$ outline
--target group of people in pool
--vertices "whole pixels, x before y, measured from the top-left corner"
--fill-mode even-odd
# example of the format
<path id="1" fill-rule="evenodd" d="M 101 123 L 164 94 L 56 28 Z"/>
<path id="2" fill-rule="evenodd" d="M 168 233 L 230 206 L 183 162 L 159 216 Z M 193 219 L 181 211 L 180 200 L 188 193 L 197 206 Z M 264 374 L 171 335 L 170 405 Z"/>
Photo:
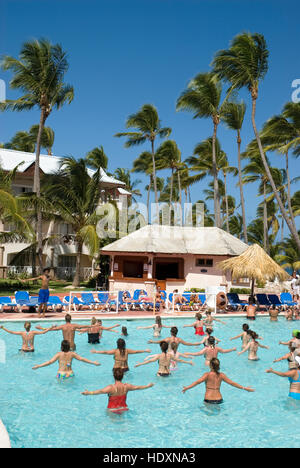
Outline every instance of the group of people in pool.
<path id="1" fill-rule="evenodd" d="M 148 356 L 143 361 L 136 364 L 135 368 L 157 362 L 158 366 L 157 376 L 168 377 L 178 369 L 178 363 L 194 365 L 193 361 L 188 359 L 192 356 L 205 356 L 205 365 L 210 369 L 197 380 L 190 385 L 183 387 L 183 393 L 204 382 L 206 386 L 204 401 L 210 404 L 221 404 L 223 400 L 220 390 L 222 382 L 249 392 L 254 392 L 253 388 L 241 385 L 229 379 L 220 369 L 219 353 L 223 354 L 236 351 L 236 348 L 224 349 L 219 346 L 220 340 L 213 336 L 213 322 L 221 322 L 208 311 L 205 318 L 198 312 L 193 323 L 185 325 L 183 327 L 194 327 L 196 336 L 201 336 L 201 341 L 193 342 L 188 342 L 179 337 L 177 327 L 163 325 L 160 315 L 156 317 L 154 324 L 146 327 L 136 327 L 140 329 L 153 329 L 154 338 L 159 338 L 164 327 L 170 329 L 170 336 L 163 339 L 149 340 L 148 343 L 160 344 L 160 353 Z M 88 334 L 88 342 L 92 344 L 98 344 L 104 331 L 119 333 L 115 329 L 121 325 L 117 324 L 109 327 L 104 327 L 101 321 L 93 318 L 90 327 L 73 323 L 71 315 L 67 314 L 65 318 L 65 324 L 46 328 L 38 327 L 33 332 L 29 321 L 24 324 L 25 331 L 17 332 L 9 330 L 3 326 L 0 327 L 3 331 L 22 337 L 22 347 L 19 351 L 34 353 L 34 337 L 54 331 L 62 331 L 63 339 L 60 352 L 56 353 L 50 360 L 42 364 L 34 366 L 33 370 L 48 366 L 56 362 L 60 365 L 56 377 L 61 381 L 74 377 L 72 366 L 73 359 L 96 366 L 100 366 L 100 362 L 87 359 L 76 353 L 75 336 L 76 332 Z M 127 348 L 125 338 L 128 334 L 126 327 L 122 327 L 123 338 L 118 339 L 116 348 L 109 350 L 91 350 L 92 354 L 112 355 L 114 360 L 113 373 L 115 382 L 99 390 L 93 391 L 84 390 L 83 395 L 93 395 L 108 394 L 108 410 L 113 412 L 120 413 L 127 410 L 126 396 L 129 391 L 146 389 L 152 387 L 153 383 L 140 386 L 122 382 L 125 374 L 129 369 L 128 359 L 131 354 L 151 353 L 151 349 L 135 350 Z M 286 372 L 278 372 L 270 368 L 266 372 L 289 378 L 290 382 L 290 390 L 289 397 L 300 401 L 300 331 L 294 330 L 292 338 L 286 342 L 279 342 L 289 347 L 289 352 L 280 358 L 273 361 L 275 363 L 286 359 L 290 369 Z M 248 359 L 252 361 L 258 360 L 257 352 L 259 348 L 269 349 L 258 341 L 263 339 L 250 329 L 248 324 L 243 324 L 242 331 L 239 335 L 232 337 L 231 340 L 242 338 L 242 350 L 237 354 L 240 355 L 248 351 Z M 189 346 L 204 346 L 200 351 L 180 353 L 178 349 L 180 345 Z"/>

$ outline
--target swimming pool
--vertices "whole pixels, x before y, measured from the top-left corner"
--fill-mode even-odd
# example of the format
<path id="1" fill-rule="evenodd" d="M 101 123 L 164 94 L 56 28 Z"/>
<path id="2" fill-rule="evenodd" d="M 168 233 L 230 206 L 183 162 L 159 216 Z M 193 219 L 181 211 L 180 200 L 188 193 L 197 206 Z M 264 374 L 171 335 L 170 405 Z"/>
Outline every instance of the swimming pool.
<path id="1" fill-rule="evenodd" d="M 248 325 L 264 338 L 263 344 L 270 346 L 269 350 L 259 349 L 260 362 L 249 362 L 246 353 L 240 356 L 235 353 L 220 355 L 221 369 L 228 377 L 244 386 L 255 387 L 256 393 L 248 393 L 223 384 L 222 389 L 224 405 L 208 408 L 203 403 L 205 385 L 196 387 L 185 394 L 181 393 L 182 387 L 191 383 L 201 376 L 206 370 L 203 357 L 195 357 L 195 367 L 179 363 L 179 370 L 166 380 L 156 376 L 158 365 L 154 363 L 134 369 L 134 364 L 143 360 L 146 354 L 129 356 L 130 371 L 124 380 L 139 385 L 155 382 L 155 387 L 142 391 L 130 392 L 127 399 L 130 411 L 120 416 L 106 413 L 107 396 L 82 396 L 81 391 L 98 389 L 113 382 L 111 369 L 113 362 L 112 356 L 93 355 L 88 351 L 96 346 L 100 349 L 112 349 L 119 334 L 104 332 L 101 344 L 95 346 L 87 344 L 87 335 L 76 335 L 77 353 L 83 356 L 101 362 L 100 368 L 75 361 L 73 366 L 76 377 L 72 381 L 59 383 L 55 380 L 57 364 L 34 371 L 32 367 L 48 360 L 60 349 L 61 332 L 51 332 L 45 335 L 36 337 L 34 355 L 22 355 L 18 353 L 20 338 L 0 331 L 0 339 L 5 340 L 7 357 L 5 365 L 0 362 L 1 376 L 0 416 L 10 435 L 12 447 L 87 447 L 124 448 L 145 447 L 149 448 L 242 447 L 299 447 L 298 425 L 300 421 L 300 403 L 287 398 L 289 386 L 287 379 L 264 373 L 268 367 L 283 371 L 287 370 L 287 362 L 273 363 L 273 359 L 285 354 L 288 348 L 277 343 L 290 338 L 292 329 L 300 327 L 299 322 L 287 322 L 282 316 L 278 323 L 270 323 L 268 318 L 260 318 Z M 148 320 L 122 322 L 128 328 L 127 347 L 134 349 L 150 349 L 157 353 L 160 346 L 146 343 L 152 335 L 152 330 L 136 330 L 136 326 L 145 326 L 150 324 Z M 241 340 L 229 341 L 229 337 L 239 334 L 245 318 L 227 318 L 227 325 L 216 324 L 214 335 L 222 340 L 220 346 L 224 348 L 241 347 Z M 164 319 L 166 325 L 175 324 L 179 329 L 178 336 L 189 341 L 197 341 L 192 328 L 180 328 L 191 320 L 175 319 Z M 10 323 L 5 326 L 13 330 L 22 330 L 23 323 Z M 199 349 L 181 346 L 180 350 L 195 351 Z M 162 331 L 162 337 L 170 335 L 168 329 Z"/>

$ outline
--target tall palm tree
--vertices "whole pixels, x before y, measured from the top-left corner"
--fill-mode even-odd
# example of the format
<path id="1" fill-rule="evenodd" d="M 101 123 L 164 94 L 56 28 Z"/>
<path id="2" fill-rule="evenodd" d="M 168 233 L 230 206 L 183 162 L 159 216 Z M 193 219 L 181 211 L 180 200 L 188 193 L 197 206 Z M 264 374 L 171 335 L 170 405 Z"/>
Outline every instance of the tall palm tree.
<path id="1" fill-rule="evenodd" d="M 13 136 L 9 142 L 10 143 L 4 144 L 5 148 L 12 149 L 18 151 L 33 153 L 35 150 L 35 143 L 32 139 L 32 134 L 31 136 L 29 132 L 23 131 L 19 131 Z"/>
<path id="2" fill-rule="evenodd" d="M 244 239 L 245 243 L 248 243 L 247 230 L 244 195 L 243 190 L 242 178 L 241 159 L 241 130 L 243 125 L 246 109 L 246 105 L 243 101 L 239 102 L 229 101 L 224 104 L 222 117 L 223 121 L 229 129 L 237 131 L 238 164 L 239 186 L 240 192 L 240 196 L 242 212 L 243 227 L 244 235 Z"/>
<path id="3" fill-rule="evenodd" d="M 52 149 L 54 144 L 55 136 L 54 130 L 50 127 L 44 127 L 42 132 L 41 139 L 41 148 L 45 148 L 47 151 L 48 155 L 52 155 Z M 38 139 L 39 125 L 33 125 L 30 129 L 29 133 L 31 137 L 34 144 L 35 145 Z"/>
<path id="4" fill-rule="evenodd" d="M 178 147 L 174 140 L 168 140 L 163 142 L 156 152 L 156 156 L 157 162 L 156 166 L 157 170 L 167 169 L 171 169 L 170 190 L 170 197 L 169 202 L 171 206 L 173 199 L 173 191 L 174 173 L 180 165 L 181 161 L 181 152 Z"/>
<path id="5" fill-rule="evenodd" d="M 153 183 L 153 176 L 152 157 L 152 153 L 144 150 L 136 160 L 134 160 L 133 165 L 132 172 L 141 173 L 143 173 L 149 176 L 149 183 L 147 187 L 146 186 L 147 194 L 147 206 L 148 224 L 150 224 L 150 194 Z M 157 188 L 159 191 L 158 182 L 158 178 L 156 178 Z"/>
<path id="6" fill-rule="evenodd" d="M 176 109 L 179 110 L 185 110 L 193 112 L 194 114 L 193 118 L 211 118 L 213 125 L 212 148 L 212 153 L 211 153 L 215 194 L 214 199 L 215 226 L 220 227 L 220 207 L 218 201 L 217 165 L 216 145 L 217 131 L 222 115 L 222 108 L 221 99 L 222 87 L 215 74 L 209 73 L 200 73 L 188 84 L 188 88 L 184 91 L 178 99 Z"/>
<path id="7" fill-rule="evenodd" d="M 224 195 L 225 199 L 226 215 L 226 228 L 227 232 L 230 232 L 229 227 L 229 215 L 230 217 L 229 208 L 229 199 L 227 185 L 227 175 L 232 173 L 235 177 L 238 173 L 238 169 L 234 167 L 229 165 L 227 157 L 226 158 L 222 158 L 222 164 L 220 168 L 223 174 L 224 182 Z M 230 196 L 231 203 L 232 205 L 233 198 L 234 197 Z M 235 204 L 234 202 L 234 206 L 235 208 Z M 231 206 L 231 210 L 232 212 L 232 208 Z"/>
<path id="8" fill-rule="evenodd" d="M 232 235 L 237 236 L 241 241 L 243 238 L 244 231 L 243 228 L 243 220 L 241 215 L 237 213 L 237 214 L 234 215 L 230 217 L 229 222 L 229 231 Z"/>
<path id="9" fill-rule="evenodd" d="M 103 146 L 101 146 L 93 149 L 87 153 L 86 158 L 88 165 L 90 166 L 97 171 L 97 170 L 102 169 L 107 169 L 108 163 L 108 158 L 104 151 L 104 150 Z"/>
<path id="10" fill-rule="evenodd" d="M 155 141 L 157 137 L 161 138 L 165 138 L 169 136 L 171 132 L 171 128 L 167 127 L 162 127 L 157 110 L 152 104 L 145 104 L 138 112 L 129 116 L 126 122 L 126 127 L 135 129 L 135 131 L 118 133 L 114 136 L 120 137 L 124 136 L 128 138 L 125 144 L 125 147 L 130 147 L 142 144 L 148 141 L 151 143 L 152 165 L 153 173 L 153 182 L 154 186 L 155 200 L 157 207 L 157 214 L 158 212 L 158 199 L 156 177 L 155 145 Z"/>
<path id="11" fill-rule="evenodd" d="M 25 93 L 16 100 L 7 100 L 0 108 L 16 111 L 30 110 L 36 107 L 40 110 L 40 116 L 39 129 L 36 144 L 36 156 L 34 178 L 34 191 L 40 198 L 40 156 L 42 133 L 47 119 L 54 108 L 59 109 L 66 103 L 70 103 L 73 99 L 74 93 L 73 87 L 64 83 L 64 76 L 68 69 L 67 53 L 61 49 L 59 44 L 54 45 L 44 39 L 24 43 L 20 53 L 19 59 L 9 56 L 4 57 L 1 64 L 3 70 L 12 72 L 13 76 L 10 82 L 10 88 L 20 90 Z M 43 247 L 42 244 L 42 220 L 41 211 L 38 209 L 37 220 L 38 252 L 40 269 L 43 263 L 42 254 Z"/>
<path id="12" fill-rule="evenodd" d="M 255 118 L 259 87 L 259 83 L 264 79 L 268 69 L 268 58 L 269 54 L 264 36 L 257 33 L 252 34 L 248 33 L 243 33 L 236 36 L 232 41 L 229 49 L 219 51 L 215 56 L 213 63 L 213 69 L 217 76 L 231 84 L 229 92 L 238 89 L 247 88 L 250 93 L 252 101 L 252 109 L 251 116 L 252 124 L 260 155 L 266 174 L 269 180 L 281 211 L 291 233 L 294 237 L 300 252 L 300 239 L 298 234 L 282 203 L 272 176 L 257 128 Z"/>
<path id="13" fill-rule="evenodd" d="M 284 268 L 287 268 L 293 271 L 300 269 L 299 252 L 295 240 L 291 237 L 287 237 L 284 241 L 280 246 L 280 252 L 275 256 L 275 260 Z"/>
<path id="14" fill-rule="evenodd" d="M 99 186 L 94 179 L 89 176 L 86 160 L 82 159 L 77 160 L 72 157 L 67 157 L 62 160 L 60 170 L 55 174 L 47 176 L 44 180 L 43 187 L 43 192 L 46 198 L 51 199 L 57 212 L 65 222 L 71 225 L 74 234 L 70 236 L 69 241 L 73 240 L 77 248 L 76 261 L 76 272 L 73 281 L 73 287 L 79 287 L 81 276 L 81 259 L 84 245 L 87 246 L 90 255 L 93 256 L 99 252 L 99 239 L 96 230 L 96 228 L 99 217 L 96 213 L 96 209 L 100 196 L 100 190 Z"/>

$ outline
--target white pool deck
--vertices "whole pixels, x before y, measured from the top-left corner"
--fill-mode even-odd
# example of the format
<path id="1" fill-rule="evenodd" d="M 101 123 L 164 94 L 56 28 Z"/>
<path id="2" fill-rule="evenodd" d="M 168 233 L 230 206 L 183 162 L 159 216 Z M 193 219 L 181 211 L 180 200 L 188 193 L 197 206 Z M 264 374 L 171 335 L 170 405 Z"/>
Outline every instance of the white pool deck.
<path id="1" fill-rule="evenodd" d="M 0 418 L 0 449 L 5 448 L 11 448 L 11 446 L 9 436 L 5 427 Z"/>

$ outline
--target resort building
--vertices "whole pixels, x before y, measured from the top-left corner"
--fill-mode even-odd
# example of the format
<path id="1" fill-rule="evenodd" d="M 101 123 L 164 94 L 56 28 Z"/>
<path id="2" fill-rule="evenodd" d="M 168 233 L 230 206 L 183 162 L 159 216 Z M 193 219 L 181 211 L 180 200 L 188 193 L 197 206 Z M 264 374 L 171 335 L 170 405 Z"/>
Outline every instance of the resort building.
<path id="1" fill-rule="evenodd" d="M 111 260 L 111 269 L 109 283 L 111 291 L 145 289 L 149 294 L 153 293 L 155 285 L 168 292 L 178 289 L 179 293 L 192 288 L 203 289 L 222 286 L 229 290 L 232 285 L 249 287 L 249 278 L 242 278 L 233 283 L 229 274 L 225 275 L 217 266 L 220 261 L 242 254 L 248 247 L 245 243 L 221 229 L 216 227 L 184 227 L 148 225 L 104 247 L 100 252 L 104 255 L 109 255 Z"/>
<path id="2" fill-rule="evenodd" d="M 44 265 L 50 266 L 54 271 L 58 278 L 67 279 L 72 279 L 75 273 L 76 257 L 76 251 L 74 243 L 68 236 L 72 235 L 72 229 L 70 225 L 63 223 L 55 223 L 52 221 L 43 223 L 43 237 L 48 238 L 54 235 L 58 235 L 61 240 L 52 246 L 46 246 L 43 251 L 44 261 Z M 12 190 L 15 195 L 33 191 L 33 186 L 35 163 L 35 154 L 0 148 L 0 166 L 4 172 L 12 171 L 17 165 L 18 167 L 12 186 Z M 28 244 L 20 242 L 8 242 L 0 246 L 0 276 L 5 277 L 15 273 L 26 273 L 30 275 L 32 272 L 32 267 L 29 258 L 28 252 L 21 253 L 28 247 Z M 101 198 L 100 203 L 112 200 L 118 204 L 121 195 L 129 197 L 132 195 L 124 188 L 124 183 L 112 177 L 107 175 L 105 171 L 101 168 Z M 54 173 L 59 170 L 62 158 L 51 155 L 40 155 L 40 170 L 41 176 Z M 82 265 L 81 278 L 88 279 L 93 273 L 93 263 L 88 251 L 84 246 L 82 257 Z M 0 230 L 6 232 L 12 232 L 14 227 L 11 225 L 4 224 L 0 220 Z M 94 174 L 93 170 L 89 169 L 90 175 Z"/>

